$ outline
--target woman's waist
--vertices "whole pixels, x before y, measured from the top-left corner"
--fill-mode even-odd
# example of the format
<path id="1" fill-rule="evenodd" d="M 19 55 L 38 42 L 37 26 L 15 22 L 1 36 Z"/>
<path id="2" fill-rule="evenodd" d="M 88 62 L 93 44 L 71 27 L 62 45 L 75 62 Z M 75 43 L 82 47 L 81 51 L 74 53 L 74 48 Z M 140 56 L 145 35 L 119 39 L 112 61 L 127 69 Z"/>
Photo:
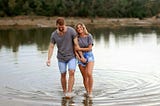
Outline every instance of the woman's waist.
<path id="1" fill-rule="evenodd" d="M 83 52 L 84 57 L 85 56 L 89 56 L 93 55 L 93 52 L 91 51 L 86 51 L 88 52 Z"/>

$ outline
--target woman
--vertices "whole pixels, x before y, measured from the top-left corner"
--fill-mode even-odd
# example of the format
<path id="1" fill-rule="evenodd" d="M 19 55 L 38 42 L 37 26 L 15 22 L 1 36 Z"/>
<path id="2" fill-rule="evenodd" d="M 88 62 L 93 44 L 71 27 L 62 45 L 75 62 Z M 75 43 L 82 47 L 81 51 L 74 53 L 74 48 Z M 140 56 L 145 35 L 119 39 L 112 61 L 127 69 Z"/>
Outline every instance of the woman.
<path id="1" fill-rule="evenodd" d="M 90 97 L 92 97 L 92 92 L 93 82 L 93 78 L 92 74 L 94 65 L 94 57 L 92 52 L 93 40 L 92 35 L 89 33 L 88 32 L 84 24 L 80 23 L 79 22 L 76 26 L 76 30 L 78 34 L 78 42 L 80 47 L 75 49 L 77 50 L 76 51 L 82 51 L 83 55 L 84 56 L 86 60 L 85 62 L 81 60 L 80 56 L 79 56 L 78 52 L 76 52 L 76 55 L 78 59 L 78 65 L 80 70 L 83 77 L 83 83 L 87 92 L 87 95 Z"/>

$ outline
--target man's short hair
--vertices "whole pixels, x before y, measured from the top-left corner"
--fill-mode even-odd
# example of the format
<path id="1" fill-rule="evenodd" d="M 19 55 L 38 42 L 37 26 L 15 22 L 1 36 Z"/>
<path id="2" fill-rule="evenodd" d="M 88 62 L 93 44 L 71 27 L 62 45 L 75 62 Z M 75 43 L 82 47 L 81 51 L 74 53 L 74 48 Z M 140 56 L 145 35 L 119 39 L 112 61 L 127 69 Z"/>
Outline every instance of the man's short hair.
<path id="1" fill-rule="evenodd" d="M 56 21 L 56 25 L 65 25 L 65 21 L 63 17 L 59 17 Z"/>

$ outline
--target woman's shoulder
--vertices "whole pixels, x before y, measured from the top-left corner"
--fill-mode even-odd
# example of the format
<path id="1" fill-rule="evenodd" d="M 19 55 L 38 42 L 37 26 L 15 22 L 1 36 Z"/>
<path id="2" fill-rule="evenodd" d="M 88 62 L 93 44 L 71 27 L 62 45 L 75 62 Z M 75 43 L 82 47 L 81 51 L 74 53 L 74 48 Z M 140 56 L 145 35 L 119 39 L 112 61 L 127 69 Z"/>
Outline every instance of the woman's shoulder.
<path id="1" fill-rule="evenodd" d="M 88 33 L 88 37 L 90 38 L 94 38 L 93 37 L 91 33 Z"/>

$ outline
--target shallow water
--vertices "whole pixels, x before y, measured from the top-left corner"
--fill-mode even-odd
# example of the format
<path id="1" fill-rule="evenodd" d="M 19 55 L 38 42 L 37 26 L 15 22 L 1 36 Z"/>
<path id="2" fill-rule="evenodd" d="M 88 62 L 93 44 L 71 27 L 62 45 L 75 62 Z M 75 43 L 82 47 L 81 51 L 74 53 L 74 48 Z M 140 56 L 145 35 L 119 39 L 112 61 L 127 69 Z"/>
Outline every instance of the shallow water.
<path id="1" fill-rule="evenodd" d="M 44 29 L 40 28 L 33 28 L 29 29 L 12 29 L 0 30 L 0 104 L 4 106 L 73 106 L 160 106 L 160 39 L 159 28 L 131 28 L 109 29 L 105 28 L 101 29 L 90 29 L 90 30 L 94 36 L 94 45 L 93 50 L 95 57 L 95 66 L 93 71 L 94 81 L 93 94 L 93 98 L 86 98 L 84 95 L 85 91 L 83 86 L 81 73 L 79 71 L 78 66 L 75 75 L 75 80 L 74 91 L 75 95 L 72 99 L 68 100 L 63 98 L 62 90 L 60 83 L 60 75 L 58 70 L 56 57 L 55 54 L 52 58 L 52 63 L 51 67 L 47 67 L 45 64 L 47 56 L 47 50 L 49 42 L 50 34 L 55 29 L 47 28 Z"/>

